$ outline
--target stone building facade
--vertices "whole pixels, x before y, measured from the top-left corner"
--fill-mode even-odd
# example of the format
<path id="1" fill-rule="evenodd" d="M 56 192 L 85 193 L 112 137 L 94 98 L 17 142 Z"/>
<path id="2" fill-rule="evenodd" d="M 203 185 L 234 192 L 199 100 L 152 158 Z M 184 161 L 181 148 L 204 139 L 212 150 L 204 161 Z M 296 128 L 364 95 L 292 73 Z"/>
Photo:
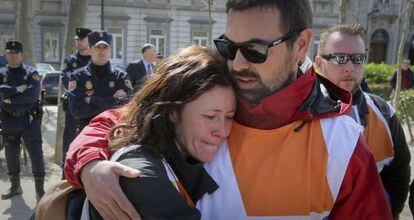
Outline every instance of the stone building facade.
<path id="1" fill-rule="evenodd" d="M 214 38 L 225 32 L 225 17 L 224 0 L 214 0 L 212 5 L 211 26 L 206 0 L 104 0 L 104 29 L 113 34 L 113 49 L 112 62 L 124 64 L 141 57 L 141 46 L 148 42 L 155 44 L 161 54 L 167 55 L 182 47 L 193 44 L 208 46 L 210 41 L 209 34 L 210 27 Z M 33 42 L 35 50 L 36 61 L 50 63 L 58 65 L 63 47 L 68 4 L 68 0 L 34 0 L 39 2 L 34 5 L 35 15 L 33 19 Z M 15 38 L 15 4 L 13 0 L 0 0 L 0 47 L 6 41 Z M 101 0 L 88 0 L 88 12 L 85 26 L 93 30 L 101 30 Z"/>
<path id="2" fill-rule="evenodd" d="M 225 5 L 226 0 L 212 0 L 211 26 L 206 0 L 104 0 L 104 26 L 106 30 L 112 33 L 114 37 L 112 62 L 124 64 L 141 57 L 140 50 L 142 44 L 149 42 L 154 43 L 163 55 L 167 55 L 181 47 L 192 44 L 209 45 L 211 27 L 211 38 L 215 38 L 224 33 L 226 20 Z M 347 13 L 348 22 L 357 22 L 367 29 L 367 42 L 370 61 L 381 62 L 392 64 L 396 62 L 397 53 L 402 31 L 403 22 L 398 19 L 405 6 L 405 0 L 352 0 L 350 8 Z M 36 61 L 50 63 L 58 65 L 63 45 L 68 4 L 68 0 L 33 0 L 35 14 L 33 18 L 33 40 L 35 51 Z M 339 22 L 339 11 L 338 0 L 310 0 L 314 14 L 314 42 L 309 51 L 311 58 L 317 54 L 319 35 L 322 30 Z M 16 6 L 14 0 L 0 0 L 0 48 L 5 41 L 15 38 L 15 10 Z M 96 30 L 101 29 L 101 0 L 89 0 L 86 27 Z M 406 46 L 405 56 L 410 56 L 414 64 L 413 44 L 414 36 L 414 28 L 411 28 Z"/>
<path id="3" fill-rule="evenodd" d="M 405 4 L 406 0 L 350 0 L 350 6 L 346 16 L 346 23 L 359 23 L 364 27 L 367 32 L 367 37 L 366 41 L 369 57 L 369 62 L 374 62 L 378 63 L 383 62 L 390 64 L 395 64 L 397 60 L 397 54 L 402 32 L 404 21 L 404 16 L 400 21 L 399 17 L 405 9 Z M 340 12 L 338 0 L 312 0 L 312 4 L 314 15 L 314 42 L 313 51 L 309 52 L 313 57 L 317 50 L 320 31 L 330 26 L 339 23 L 339 14 Z M 414 28 L 411 27 L 405 48 L 404 57 L 410 57 L 414 64 L 413 42 L 414 38 Z"/>

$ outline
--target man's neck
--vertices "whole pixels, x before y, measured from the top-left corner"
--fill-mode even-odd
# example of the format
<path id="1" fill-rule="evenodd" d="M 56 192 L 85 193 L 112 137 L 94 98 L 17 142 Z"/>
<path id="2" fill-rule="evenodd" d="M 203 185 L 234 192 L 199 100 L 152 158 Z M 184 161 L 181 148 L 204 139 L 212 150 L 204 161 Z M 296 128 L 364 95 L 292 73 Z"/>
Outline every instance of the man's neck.
<path id="1" fill-rule="evenodd" d="M 146 57 L 143 57 L 143 61 L 148 64 L 152 64 L 152 62 L 150 62 L 146 59 L 144 58 Z"/>
<path id="2" fill-rule="evenodd" d="M 16 69 L 20 68 L 22 65 L 22 63 L 21 63 L 17 65 L 9 64 L 8 63 L 9 68 Z"/>
<path id="3" fill-rule="evenodd" d="M 235 117 L 235 121 L 243 125 L 259 129 L 275 129 L 290 123 L 296 120 L 303 120 L 307 119 L 307 115 L 304 113 L 299 113 L 307 110 L 299 109 L 309 96 L 314 86 L 316 78 L 316 74 L 311 68 L 307 74 L 303 74 L 287 86 L 271 95 L 262 99 L 260 103 L 254 105 L 245 99 L 239 97 L 238 108 Z"/>
<path id="4" fill-rule="evenodd" d="M 362 91 L 359 87 L 357 90 L 352 93 L 352 105 L 358 105 L 361 101 L 361 97 L 362 99 L 363 93 Z"/>
<path id="5" fill-rule="evenodd" d="M 99 64 L 95 63 L 93 61 L 91 62 L 94 67 L 105 67 L 110 63 L 108 62 L 107 62 L 103 64 Z"/>
<path id="6" fill-rule="evenodd" d="M 88 50 L 81 50 L 83 51 L 78 51 L 78 53 L 82 56 L 89 56 L 89 54 Z"/>

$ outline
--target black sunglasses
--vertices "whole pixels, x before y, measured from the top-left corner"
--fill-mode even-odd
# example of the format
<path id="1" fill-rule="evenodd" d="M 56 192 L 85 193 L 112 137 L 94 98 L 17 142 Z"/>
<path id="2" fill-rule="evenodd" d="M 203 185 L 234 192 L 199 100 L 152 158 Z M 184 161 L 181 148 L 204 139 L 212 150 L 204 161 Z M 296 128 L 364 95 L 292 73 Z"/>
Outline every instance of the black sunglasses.
<path id="1" fill-rule="evenodd" d="M 271 42 L 266 41 L 262 40 L 252 40 L 247 42 L 241 43 L 235 43 L 231 41 L 223 34 L 219 38 L 214 40 L 214 44 L 215 44 L 218 51 L 223 57 L 229 60 L 234 60 L 237 52 L 239 49 L 242 54 L 247 61 L 254 63 L 262 63 L 266 61 L 268 50 L 269 48 L 280 44 L 290 39 L 302 31 L 292 31 L 275 40 Z"/>
<path id="2" fill-rule="evenodd" d="M 324 55 L 320 55 L 322 58 L 330 62 L 331 64 L 339 66 L 340 65 L 345 65 L 350 59 L 352 63 L 355 66 L 363 64 L 367 61 L 367 57 L 366 54 L 345 54 L 339 53 L 337 54 L 332 54 Z"/>

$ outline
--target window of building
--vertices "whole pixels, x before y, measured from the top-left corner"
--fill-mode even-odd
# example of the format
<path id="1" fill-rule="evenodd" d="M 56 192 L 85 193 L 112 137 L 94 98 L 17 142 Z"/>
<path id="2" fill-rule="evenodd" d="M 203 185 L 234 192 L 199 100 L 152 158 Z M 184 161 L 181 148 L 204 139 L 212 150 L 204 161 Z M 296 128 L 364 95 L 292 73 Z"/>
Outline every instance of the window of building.
<path id="1" fill-rule="evenodd" d="M 159 53 L 162 55 L 166 56 L 166 31 L 162 29 L 151 29 L 149 33 L 150 34 L 149 38 L 149 42 L 154 45 L 155 45 L 156 48 L 158 53 Z"/>
<path id="2" fill-rule="evenodd" d="M 371 39 L 370 45 L 369 62 L 379 63 L 384 62 L 386 61 L 387 47 L 388 47 L 389 39 L 389 35 L 387 31 L 383 29 L 378 29 L 372 34 Z"/>
<path id="3" fill-rule="evenodd" d="M 7 41 L 14 40 L 14 32 L 7 30 L 0 30 L 0 51 L 3 51 L 5 44 Z"/>
<path id="4" fill-rule="evenodd" d="M 112 33 L 112 54 L 111 61 L 117 63 L 122 63 L 124 55 L 123 54 L 123 29 L 121 28 L 115 27 L 114 27 L 107 28 L 107 30 L 111 35 Z"/>
<path id="5" fill-rule="evenodd" d="M 391 0 L 378 0 L 380 4 L 381 3 L 383 4 L 387 4 L 391 3 Z"/>
<path id="6" fill-rule="evenodd" d="M 170 2 L 170 0 L 148 0 L 149 3 L 156 4 L 162 4 L 163 5 L 171 3 Z"/>
<path id="7" fill-rule="evenodd" d="M 157 52 L 164 56 L 168 56 L 169 52 L 169 44 L 170 24 L 174 20 L 167 16 L 147 16 L 143 18 L 146 23 L 147 21 L 147 42 L 151 43 L 152 44 L 156 46 Z"/>
<path id="8" fill-rule="evenodd" d="M 192 42 L 195 44 L 193 45 L 202 46 L 208 46 L 208 32 L 204 31 L 195 31 L 193 32 L 192 33 Z"/>
<path id="9" fill-rule="evenodd" d="M 317 13 L 332 13 L 334 11 L 335 7 L 335 1 L 324 0 L 321 0 L 317 1 L 313 1 L 314 7 L 314 11 Z"/>
<path id="10" fill-rule="evenodd" d="M 48 31 L 43 33 L 43 57 L 44 61 L 49 62 L 59 62 L 59 36 L 58 32 L 50 32 Z"/>
<path id="11" fill-rule="evenodd" d="M 211 5 L 213 5 L 214 3 L 214 1 L 213 0 L 192 0 L 192 5 L 201 6 L 208 7 L 209 1 Z"/>

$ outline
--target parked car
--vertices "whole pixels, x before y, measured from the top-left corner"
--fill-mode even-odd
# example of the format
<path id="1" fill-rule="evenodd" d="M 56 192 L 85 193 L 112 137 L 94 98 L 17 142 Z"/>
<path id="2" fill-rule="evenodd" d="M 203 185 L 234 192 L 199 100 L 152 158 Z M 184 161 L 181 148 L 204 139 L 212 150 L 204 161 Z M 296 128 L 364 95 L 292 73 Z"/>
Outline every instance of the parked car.
<path id="1" fill-rule="evenodd" d="M 37 71 L 42 78 L 46 73 L 52 72 L 56 72 L 55 68 L 50 64 L 46 63 L 36 63 L 36 67 Z"/>
<path id="2" fill-rule="evenodd" d="M 0 55 L 0 68 L 6 66 L 7 62 L 7 61 L 4 56 Z"/>
<path id="3" fill-rule="evenodd" d="M 42 97 L 45 102 L 51 102 L 49 101 L 57 102 L 58 98 L 59 88 L 59 84 L 60 72 L 56 71 L 54 72 L 49 72 L 44 75 L 41 81 L 41 87 Z"/>

